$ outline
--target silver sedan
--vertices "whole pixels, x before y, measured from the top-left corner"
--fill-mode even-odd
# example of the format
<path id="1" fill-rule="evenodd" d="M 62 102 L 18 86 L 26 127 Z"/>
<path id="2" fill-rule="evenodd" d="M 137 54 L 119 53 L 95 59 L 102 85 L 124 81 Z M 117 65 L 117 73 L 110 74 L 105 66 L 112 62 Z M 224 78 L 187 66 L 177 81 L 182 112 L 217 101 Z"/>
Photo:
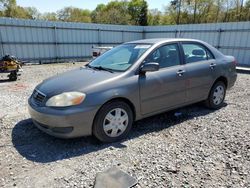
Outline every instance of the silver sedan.
<path id="1" fill-rule="evenodd" d="M 230 56 L 226 56 L 210 45 L 202 41 L 189 39 L 149 39 L 125 43 L 112 49 L 81 68 L 64 73 L 45 80 L 37 86 L 29 99 L 29 110 L 31 117 L 38 128 L 47 133 L 54 136 L 64 138 L 70 138 L 90 135 L 94 135 L 100 140 L 104 142 L 112 142 L 117 141 L 125 137 L 129 132 L 134 121 L 160 113 L 201 101 L 204 101 L 209 108 L 217 109 L 221 107 L 225 98 L 226 90 L 233 86 L 237 77 L 235 69 L 236 65 L 236 61 L 234 57 Z"/>

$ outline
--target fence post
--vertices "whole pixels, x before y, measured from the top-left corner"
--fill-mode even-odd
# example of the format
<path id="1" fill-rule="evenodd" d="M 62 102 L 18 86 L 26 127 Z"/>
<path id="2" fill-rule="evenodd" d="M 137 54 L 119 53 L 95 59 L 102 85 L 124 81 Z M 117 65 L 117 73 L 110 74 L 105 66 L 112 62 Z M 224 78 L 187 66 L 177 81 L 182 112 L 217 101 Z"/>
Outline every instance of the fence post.
<path id="1" fill-rule="evenodd" d="M 58 62 L 58 50 L 59 52 L 58 48 L 57 37 L 57 28 L 58 27 L 54 26 L 54 40 L 55 50 L 55 54 L 56 62 Z"/>
<path id="2" fill-rule="evenodd" d="M 122 32 L 122 43 L 126 42 L 124 40 L 124 30 L 120 31 Z"/>
<path id="3" fill-rule="evenodd" d="M 98 29 L 98 46 L 100 46 L 101 42 L 101 29 Z"/>
<path id="4" fill-rule="evenodd" d="M 218 31 L 217 45 L 218 50 L 220 47 L 221 33 L 224 31 L 220 28 Z"/>
<path id="5" fill-rule="evenodd" d="M 146 39 L 146 33 L 144 28 L 143 26 L 142 35 L 142 39 Z"/>
<path id="6" fill-rule="evenodd" d="M 3 53 L 5 53 L 4 50 L 3 38 L 2 37 L 1 31 L 0 30 L 0 34 L 1 48 L 2 56 L 6 55 Z"/>
<path id="7" fill-rule="evenodd" d="M 176 28 L 175 33 L 175 38 L 178 38 L 178 32 L 179 32 Z"/>

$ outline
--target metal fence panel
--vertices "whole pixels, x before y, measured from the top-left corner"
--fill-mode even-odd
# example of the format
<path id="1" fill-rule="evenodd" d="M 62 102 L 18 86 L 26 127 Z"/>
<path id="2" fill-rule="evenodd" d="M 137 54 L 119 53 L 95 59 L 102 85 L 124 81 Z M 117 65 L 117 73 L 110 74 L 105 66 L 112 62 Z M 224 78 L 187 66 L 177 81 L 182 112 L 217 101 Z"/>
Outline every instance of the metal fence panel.
<path id="1" fill-rule="evenodd" d="M 170 26 L 158 26 L 156 27 L 152 26 L 144 28 L 146 38 L 173 37 L 188 38 L 199 39 L 207 42 L 219 49 L 222 53 L 235 56 L 239 64 L 245 66 L 250 66 L 250 22 L 236 22 L 234 23 L 223 23 L 201 24 L 178 25 Z"/>
<path id="2" fill-rule="evenodd" d="M 4 18 L 0 18 L 0 42 L 1 46 L 0 51 L 1 56 L 8 54 L 14 55 L 23 60 L 38 61 L 55 61 L 77 59 L 83 59 L 91 56 L 92 48 L 94 46 L 106 46 L 104 45 L 113 46 L 128 41 L 142 39 L 142 27 L 132 26 L 107 25 L 99 24 L 66 23 L 64 22 L 52 22 L 16 19 Z"/>
<path id="3" fill-rule="evenodd" d="M 107 25 L 103 24 L 74 23 L 58 22 L 52 22 L 4 18 L 0 18 L 0 55 L 11 54 L 16 56 L 24 60 L 39 61 L 53 61 L 68 60 L 85 59 L 91 56 L 92 48 L 94 46 L 115 46 L 124 42 L 146 38 L 174 38 L 178 37 L 199 39 L 207 42 L 216 47 L 225 54 L 234 55 L 237 59 L 240 65 L 245 65 L 250 66 L 250 22 L 226 23 L 198 24 L 181 25 L 159 26 L 145 26 L 147 27 L 135 26 Z"/>

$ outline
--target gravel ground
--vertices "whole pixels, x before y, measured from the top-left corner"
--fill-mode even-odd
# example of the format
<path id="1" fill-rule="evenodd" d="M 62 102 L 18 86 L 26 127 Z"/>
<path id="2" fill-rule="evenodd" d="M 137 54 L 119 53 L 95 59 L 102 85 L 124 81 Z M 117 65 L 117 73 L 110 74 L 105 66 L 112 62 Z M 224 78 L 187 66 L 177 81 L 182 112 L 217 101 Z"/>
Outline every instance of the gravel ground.
<path id="1" fill-rule="evenodd" d="M 55 74 L 81 66 L 81 63 L 76 64 L 61 64 L 25 66 L 23 74 L 17 82 L 7 82 L 1 75 L 0 88 L 0 169 L 0 187 L 92 187 L 96 174 L 109 168 L 115 166 L 135 177 L 139 183 L 136 187 L 230 187 L 250 187 L 250 75 L 239 74 L 235 87 L 228 92 L 224 107 L 216 111 L 211 111 L 198 104 L 176 110 L 183 115 L 176 117 L 172 111 L 145 119 L 135 123 L 128 139 L 116 144 L 100 144 L 94 137 L 89 137 L 70 140 L 63 140 L 54 138 L 47 135 L 35 128 L 30 119 L 27 110 L 27 99 L 36 85 L 46 78 Z"/>

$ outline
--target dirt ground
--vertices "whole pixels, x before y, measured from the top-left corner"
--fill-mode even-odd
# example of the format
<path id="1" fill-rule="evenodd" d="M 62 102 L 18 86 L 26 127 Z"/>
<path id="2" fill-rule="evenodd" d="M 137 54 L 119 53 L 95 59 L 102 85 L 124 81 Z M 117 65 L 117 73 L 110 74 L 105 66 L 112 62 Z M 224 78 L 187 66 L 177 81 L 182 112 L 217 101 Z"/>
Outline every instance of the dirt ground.
<path id="1" fill-rule="evenodd" d="M 136 122 L 128 138 L 119 143 L 109 144 L 102 144 L 92 137 L 81 138 L 69 140 L 62 140 L 47 135 L 38 130 L 33 124 L 27 111 L 27 100 L 36 85 L 48 77 L 65 71 L 80 67 L 82 63 L 70 64 L 63 64 L 37 65 L 24 66 L 24 72 L 17 82 L 9 82 L 0 74 L 0 187 L 93 187 L 96 174 L 109 168 L 115 166 L 136 178 L 139 184 L 135 187 L 250 187 L 250 74 L 238 74 L 238 79 L 234 88 L 228 91 L 224 107 L 216 111 L 207 110 L 202 104 L 197 104 L 183 108 L 173 112 L 168 112 Z M 174 116 L 175 112 L 181 112 L 181 116 Z"/>

